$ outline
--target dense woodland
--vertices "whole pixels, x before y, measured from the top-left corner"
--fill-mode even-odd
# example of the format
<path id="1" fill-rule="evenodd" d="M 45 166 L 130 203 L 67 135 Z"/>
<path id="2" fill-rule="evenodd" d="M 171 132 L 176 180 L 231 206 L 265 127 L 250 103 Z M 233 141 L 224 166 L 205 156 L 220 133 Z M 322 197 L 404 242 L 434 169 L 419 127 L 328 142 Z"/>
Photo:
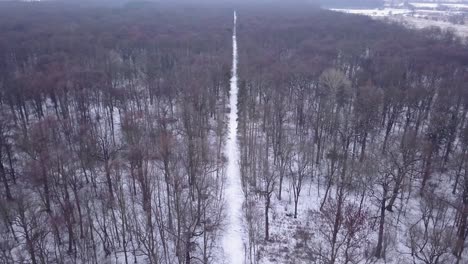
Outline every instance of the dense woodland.
<path id="1" fill-rule="evenodd" d="M 231 45 L 232 10 L 187 7 L 181 8 L 133 4 L 120 8 L 82 7 L 49 3 L 0 6 L 0 176 L 1 184 L 0 215 L 0 263 L 218 263 L 213 255 L 222 219 L 222 190 L 224 161 L 221 154 L 224 130 L 225 102 L 228 98 Z"/>
<path id="2" fill-rule="evenodd" d="M 0 263 L 143 263 L 224 263 L 220 253 L 226 203 L 224 193 L 226 158 L 223 151 L 225 141 L 232 59 L 232 7 L 134 2 L 123 6 L 105 7 L 51 3 L 0 3 Z M 416 31 L 363 17 L 325 11 L 307 6 L 261 5 L 244 4 L 236 7 L 238 15 L 239 77 L 239 131 L 245 218 L 246 253 L 249 263 L 309 263 L 332 264 L 383 263 L 422 264 L 467 263 L 466 237 L 468 226 L 468 47 L 451 32 L 433 28 Z"/>
<path id="3" fill-rule="evenodd" d="M 395 263 L 467 263 L 466 245 L 468 206 L 468 50 L 454 34 L 433 28 L 418 32 L 366 18 L 325 11 L 284 8 L 280 9 L 241 9 L 238 29 L 240 52 L 239 131 L 242 153 L 241 166 L 246 197 L 246 218 L 248 222 L 249 252 L 253 263 L 372 263 L 378 262 Z"/>

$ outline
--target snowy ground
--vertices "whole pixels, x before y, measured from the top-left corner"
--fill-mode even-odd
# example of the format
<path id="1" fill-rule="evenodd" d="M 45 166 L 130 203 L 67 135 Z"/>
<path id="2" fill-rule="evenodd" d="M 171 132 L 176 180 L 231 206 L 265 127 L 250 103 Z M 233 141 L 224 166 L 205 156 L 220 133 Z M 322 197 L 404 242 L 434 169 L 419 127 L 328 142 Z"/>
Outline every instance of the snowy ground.
<path id="1" fill-rule="evenodd" d="M 390 21 L 396 21 L 407 27 L 418 29 L 421 29 L 429 27 L 439 27 L 442 29 L 449 29 L 455 31 L 453 32 L 462 37 L 468 37 L 468 25 L 457 25 L 444 21 L 436 21 L 422 18 L 417 16 L 413 17 L 405 16 L 407 17 L 399 17 L 395 16 L 390 18 Z"/>
<path id="2" fill-rule="evenodd" d="M 397 22 L 407 27 L 419 29 L 435 26 L 445 30 L 448 29 L 452 30 L 458 35 L 462 37 L 468 37 L 468 24 L 455 24 L 448 22 L 448 17 L 453 15 L 464 14 L 455 10 L 447 11 L 420 9 L 413 10 L 401 8 L 384 8 L 382 9 L 331 9 L 332 11 L 369 16 L 378 19 L 385 19 L 391 22 Z M 436 4 L 432 3 L 423 3 L 422 5 L 425 9 Z M 465 4 L 455 4 L 454 8 L 458 8 L 465 7 Z M 468 8 L 467 4 L 465 8 Z"/>
<path id="3" fill-rule="evenodd" d="M 385 8 L 383 9 L 330 9 L 333 11 L 342 12 L 346 13 L 364 15 L 374 17 L 384 17 L 394 15 L 398 15 L 411 13 L 411 10 L 403 9 Z"/>
<path id="4" fill-rule="evenodd" d="M 320 211 L 320 205 L 324 197 L 325 191 L 324 183 L 319 184 L 315 179 L 309 180 L 304 184 L 304 189 L 299 202 L 297 219 L 293 219 L 294 203 L 291 182 L 285 182 L 285 195 L 283 200 L 272 199 L 271 212 L 271 240 L 260 247 L 260 264 L 267 264 L 280 263 L 287 264 L 324 263 L 314 258 L 316 251 L 312 251 L 313 248 L 326 251 L 328 240 L 327 234 L 331 224 Z M 398 199 L 396 206 L 401 209 L 402 213 L 387 213 L 385 223 L 385 259 L 372 259 L 373 263 L 405 264 L 422 263 L 414 260 L 411 254 L 411 246 L 408 233 L 410 228 L 418 224 L 421 220 L 422 208 L 424 203 L 417 194 L 413 194 L 403 199 Z M 355 245 L 360 253 L 367 257 L 373 249 L 377 241 L 378 217 L 379 212 L 378 203 L 372 197 L 366 196 L 363 202 L 363 211 L 367 219 L 365 223 L 367 230 L 362 230 L 360 234 L 363 238 L 359 243 Z M 348 191 L 346 200 L 348 205 L 358 206 L 360 199 L 360 194 Z M 437 175 L 436 182 L 442 179 L 444 175 Z M 357 263 L 369 263 L 364 258 Z M 333 197 L 336 189 L 332 188 L 331 192 Z M 444 194 L 435 194 L 436 198 Z M 336 263 L 345 263 L 339 259 Z M 453 263 L 451 262 L 438 262 L 442 263 Z"/>
<path id="5" fill-rule="evenodd" d="M 227 181 L 225 191 L 225 201 L 227 205 L 227 217 L 226 230 L 223 239 L 223 245 L 226 263 L 233 264 L 241 264 L 245 262 L 245 250 L 243 220 L 243 216 L 242 209 L 244 197 L 241 183 L 239 162 L 240 156 L 239 147 L 237 137 L 238 118 L 237 107 L 238 90 L 237 81 L 237 48 L 236 27 L 237 17 L 235 12 L 234 14 L 233 48 L 233 57 L 232 76 L 230 86 L 230 109 L 229 118 L 228 137 L 226 145 L 225 154 L 228 158 L 227 173 Z"/>
<path id="6" fill-rule="evenodd" d="M 434 9 L 446 7 L 452 9 L 464 9 L 468 8 L 468 4 L 464 3 L 436 3 L 418 2 L 410 2 L 411 5 L 417 8 L 425 8 Z"/>

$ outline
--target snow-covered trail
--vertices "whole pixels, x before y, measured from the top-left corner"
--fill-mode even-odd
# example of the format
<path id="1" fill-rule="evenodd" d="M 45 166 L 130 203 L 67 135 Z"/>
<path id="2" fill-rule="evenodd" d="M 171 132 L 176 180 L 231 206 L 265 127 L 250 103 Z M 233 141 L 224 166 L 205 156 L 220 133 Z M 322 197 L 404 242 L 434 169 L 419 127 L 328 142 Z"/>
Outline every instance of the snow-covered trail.
<path id="1" fill-rule="evenodd" d="M 227 212 L 226 227 L 223 239 L 223 249 L 226 263 L 233 264 L 243 264 L 245 259 L 244 240 L 243 238 L 245 233 L 243 227 L 243 213 L 242 209 L 244 198 L 241 181 L 240 169 L 239 165 L 240 157 L 239 147 L 237 138 L 238 118 L 238 111 L 237 107 L 238 93 L 237 66 L 237 44 L 236 33 L 237 15 L 234 11 L 234 27 L 232 39 L 233 43 L 233 55 L 232 76 L 230 82 L 230 108 L 228 130 L 228 137 L 225 149 L 225 154 L 228 158 L 227 171 L 227 179 L 225 187 L 225 202 L 227 206 Z"/>

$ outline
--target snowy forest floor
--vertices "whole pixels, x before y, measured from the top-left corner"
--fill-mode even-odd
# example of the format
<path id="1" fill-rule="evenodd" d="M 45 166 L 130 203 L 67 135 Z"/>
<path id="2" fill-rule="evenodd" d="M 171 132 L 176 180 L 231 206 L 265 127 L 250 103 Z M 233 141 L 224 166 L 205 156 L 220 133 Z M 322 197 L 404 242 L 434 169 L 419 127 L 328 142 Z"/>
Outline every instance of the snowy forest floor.
<path id="1" fill-rule="evenodd" d="M 316 178 L 304 182 L 303 190 L 299 199 L 297 219 L 294 218 L 294 198 L 291 184 L 286 178 L 283 187 L 283 200 L 278 200 L 276 196 L 272 198 L 270 219 L 270 238 L 268 242 L 263 241 L 258 250 L 261 263 L 282 263 L 286 264 L 301 263 L 323 263 L 314 257 L 321 248 L 326 249 L 330 242 L 328 234 L 333 224 L 319 211 L 325 195 L 326 185 L 323 181 L 319 184 Z M 422 221 L 422 217 L 428 208 L 435 205 L 427 205 L 427 200 L 420 196 L 418 191 L 414 190 L 409 196 L 399 197 L 394 206 L 399 209 L 392 212 L 387 212 L 384 248 L 385 246 L 385 258 L 379 260 L 374 259 L 369 263 L 384 263 L 407 264 L 414 263 L 411 254 L 411 240 L 409 236 L 409 229 Z M 367 263 L 366 258 L 370 257 L 377 242 L 379 211 L 378 201 L 367 194 L 362 201 L 362 210 L 370 221 L 364 222 L 365 228 L 361 234 L 364 240 L 353 246 L 364 248 L 365 254 L 360 263 Z M 450 197 L 450 187 L 442 188 L 436 188 L 434 186 L 447 185 L 446 180 L 447 174 L 434 174 L 431 184 L 435 189 L 447 190 L 447 193 L 434 193 L 432 198 L 436 201 L 451 204 L 455 203 L 443 197 Z M 348 191 L 345 203 L 359 206 L 361 199 L 361 194 Z M 336 188 L 331 187 L 329 197 L 336 197 Z M 259 199 L 258 206 L 258 211 L 264 211 L 263 201 Z M 379 196 L 380 190 L 375 189 L 375 196 Z M 327 203 L 325 203 L 323 211 L 327 211 Z M 328 206 L 335 207 L 334 203 Z M 450 214 L 455 212 L 448 210 Z"/>

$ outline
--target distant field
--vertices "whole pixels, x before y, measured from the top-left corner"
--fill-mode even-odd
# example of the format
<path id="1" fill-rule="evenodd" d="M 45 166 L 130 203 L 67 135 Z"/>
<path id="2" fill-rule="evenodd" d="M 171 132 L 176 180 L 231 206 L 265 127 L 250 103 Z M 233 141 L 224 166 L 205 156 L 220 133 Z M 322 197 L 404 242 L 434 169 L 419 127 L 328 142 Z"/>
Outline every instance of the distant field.
<path id="1" fill-rule="evenodd" d="M 440 10 L 438 3 L 414 2 L 416 3 L 410 3 L 416 9 L 404 8 L 385 8 L 363 9 L 330 9 L 333 11 L 369 16 L 378 19 L 387 19 L 390 21 L 396 21 L 408 27 L 420 29 L 428 27 L 439 27 L 442 29 L 451 29 L 458 35 L 462 37 L 468 36 L 468 25 L 464 22 L 465 18 L 464 17 L 468 12 L 463 10 L 468 10 L 468 4 L 460 3 L 453 3 L 445 4 L 443 5 L 451 8 L 448 10 Z M 449 21 L 455 16 L 459 16 L 460 18 L 456 24 Z"/>

